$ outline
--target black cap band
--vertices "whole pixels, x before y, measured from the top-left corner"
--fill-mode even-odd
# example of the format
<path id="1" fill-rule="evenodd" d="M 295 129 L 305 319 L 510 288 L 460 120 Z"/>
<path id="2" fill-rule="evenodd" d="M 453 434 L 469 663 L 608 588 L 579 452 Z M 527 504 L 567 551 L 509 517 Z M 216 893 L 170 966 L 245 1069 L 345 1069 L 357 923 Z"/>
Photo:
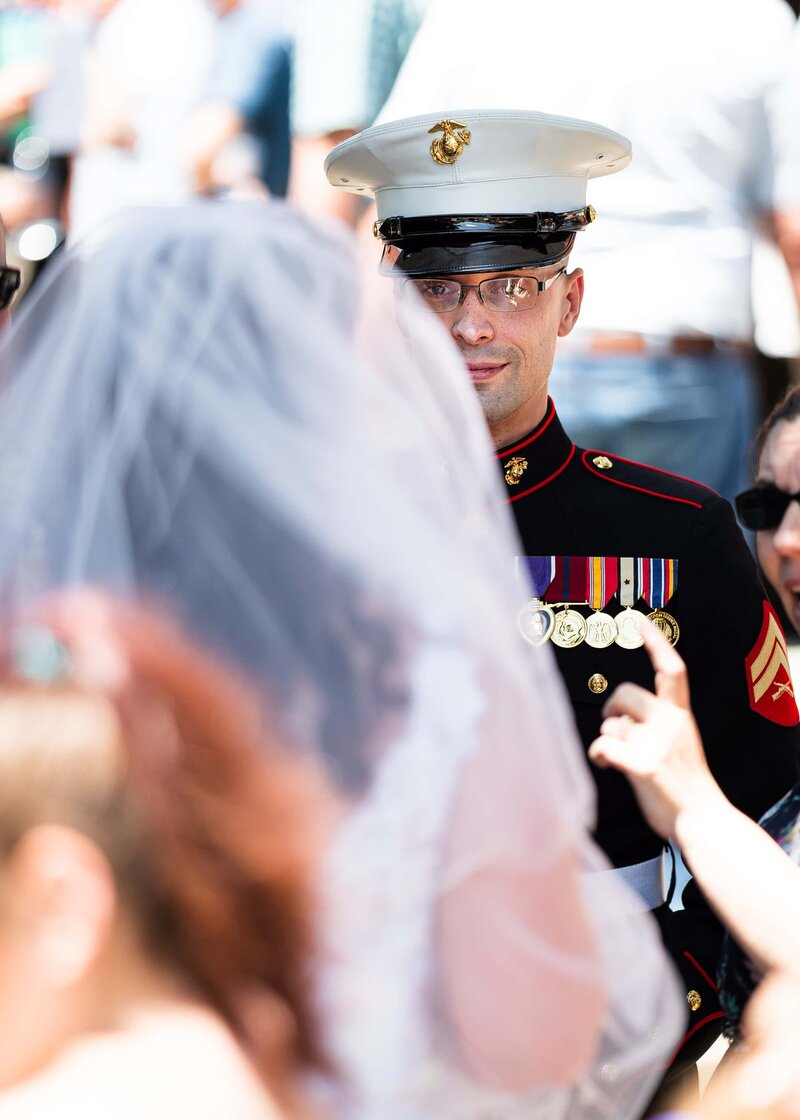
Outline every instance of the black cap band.
<path id="1" fill-rule="evenodd" d="M 382 272 L 398 271 L 408 276 L 429 276 L 503 271 L 537 267 L 555 263 L 568 255 L 572 248 L 575 236 L 574 231 L 555 235 L 539 236 L 533 234 L 510 236 L 470 236 L 463 233 L 435 238 L 416 237 L 385 245 L 380 266 Z"/>

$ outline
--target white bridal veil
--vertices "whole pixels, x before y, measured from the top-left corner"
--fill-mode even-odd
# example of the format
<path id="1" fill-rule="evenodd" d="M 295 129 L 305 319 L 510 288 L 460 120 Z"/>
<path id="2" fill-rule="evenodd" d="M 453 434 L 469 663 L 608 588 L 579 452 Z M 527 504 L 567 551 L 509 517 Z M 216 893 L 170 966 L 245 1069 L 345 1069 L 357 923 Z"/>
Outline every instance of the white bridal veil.
<path id="1" fill-rule="evenodd" d="M 320 753 L 349 808 L 327 865 L 326 960 L 320 967 L 320 1000 L 340 1078 L 327 1101 L 348 1116 L 391 1120 L 510 1117 L 586 1120 L 637 1115 L 680 1030 L 680 1004 L 653 925 L 605 868 L 587 832 L 592 820 L 591 786 L 551 655 L 523 643 L 514 626 L 522 592 L 514 583 L 515 541 L 480 412 L 444 331 L 422 308 L 393 302 L 392 285 L 371 271 L 359 274 L 354 246 L 341 234 L 317 229 L 280 204 L 205 202 L 183 208 L 131 212 L 51 266 L 0 351 L 0 594 L 10 610 L 62 584 L 90 582 L 165 602 L 195 632 L 261 683 L 291 743 Z"/>

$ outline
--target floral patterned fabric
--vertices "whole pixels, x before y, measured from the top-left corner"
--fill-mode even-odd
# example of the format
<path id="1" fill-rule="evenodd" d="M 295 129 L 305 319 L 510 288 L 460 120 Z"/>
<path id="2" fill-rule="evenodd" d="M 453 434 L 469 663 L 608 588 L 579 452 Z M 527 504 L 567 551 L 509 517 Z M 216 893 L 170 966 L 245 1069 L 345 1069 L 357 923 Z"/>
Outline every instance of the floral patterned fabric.
<path id="1" fill-rule="evenodd" d="M 732 1041 L 738 1041 L 741 1015 L 750 996 L 762 977 L 761 973 L 731 936 L 725 936 L 719 972 L 720 1001 L 726 1016 L 725 1036 Z M 765 830 L 796 863 L 800 864 L 800 781 L 789 793 L 764 815 L 760 823 Z"/>

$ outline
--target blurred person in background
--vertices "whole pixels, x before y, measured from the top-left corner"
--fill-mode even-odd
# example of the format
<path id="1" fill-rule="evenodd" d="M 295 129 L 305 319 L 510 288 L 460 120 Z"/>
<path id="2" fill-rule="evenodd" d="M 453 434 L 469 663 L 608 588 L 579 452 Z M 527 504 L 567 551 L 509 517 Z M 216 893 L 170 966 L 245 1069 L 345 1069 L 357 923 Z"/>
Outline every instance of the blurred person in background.
<path id="1" fill-rule="evenodd" d="M 479 0 L 436 0 L 418 34 L 379 122 L 439 108 L 525 108 L 603 121 L 631 138 L 635 157 L 620 189 L 598 181 L 589 197 L 604 220 L 577 247 L 572 260 L 591 276 L 577 329 L 559 345 L 553 395 L 568 429 L 581 446 L 595 447 L 702 481 L 730 499 L 747 483 L 745 448 L 754 433 L 760 404 L 752 350 L 751 263 L 755 230 L 766 227 L 777 241 L 797 284 L 800 200 L 800 71 L 791 53 L 796 17 L 785 0 L 744 0 L 733 8 L 724 0 L 685 0 L 655 7 L 632 0 L 612 0 L 600 10 L 588 0 L 568 0 L 559 6 L 558 22 L 571 31 L 568 51 L 536 49 L 534 91 L 530 83 L 530 42 L 538 42 L 549 9 L 537 2 L 503 8 L 487 23 Z M 463 36 L 469 26 L 480 27 L 480 34 Z"/>
<path id="2" fill-rule="evenodd" d="M 289 758 L 262 729 L 259 704 L 242 682 L 185 638 L 169 621 L 85 591 L 52 600 L 25 621 L 3 629 L 0 677 L 0 771 L 2 884 L 0 888 L 0 1112 L 4 1117 L 37 1120 L 61 1117 L 236 1117 L 269 1120 L 301 1114 L 300 1075 L 325 1065 L 309 989 L 316 934 L 316 879 L 330 800 L 311 765 Z"/>
<path id="3" fill-rule="evenodd" d="M 17 166 L 15 155 L 18 143 L 24 141 L 29 128 L 31 110 L 35 98 L 46 86 L 49 79 L 49 69 L 47 64 L 46 35 L 50 17 L 49 12 L 15 4 L 0 7 L 0 180 L 0 209 L 9 228 L 13 229 L 47 211 L 48 203 L 44 186 L 36 177 L 26 175 L 23 168 Z"/>
<path id="4" fill-rule="evenodd" d="M 478 1120 L 488 1114 L 568 1120 L 636 1117 L 680 1031 L 681 1002 L 654 925 L 636 896 L 613 877 L 589 836 L 594 797 L 549 652 L 524 645 L 514 629 L 513 530 L 500 496 L 483 420 L 444 333 L 424 309 L 409 301 L 398 324 L 391 291 L 364 281 L 346 231 L 322 230 L 276 201 L 204 202 L 130 212 L 63 255 L 0 347 L 0 585 L 4 602 L 19 609 L 52 590 L 84 581 L 169 605 L 199 639 L 242 669 L 264 699 L 274 733 L 294 751 L 321 761 L 339 794 L 342 811 L 325 858 L 320 928 L 324 949 L 313 982 L 334 1074 L 311 1085 L 322 1112 L 344 1118 Z"/>
<path id="5" fill-rule="evenodd" d="M 126 204 L 183 202 L 194 193 L 208 194 L 228 190 L 285 195 L 289 170 L 289 95 L 291 54 L 280 0 L 175 0 L 167 6 L 156 0 L 118 0 L 98 22 L 88 50 L 79 152 L 74 162 L 70 189 L 69 234 L 73 240 Z"/>
<path id="6" fill-rule="evenodd" d="M 72 146 L 65 148 L 39 113 L 53 86 L 59 84 L 60 112 L 69 118 L 74 133 L 78 109 L 57 80 L 69 52 L 73 61 L 80 58 L 80 43 L 76 46 L 71 34 L 74 22 L 64 7 L 53 2 L 33 5 L 29 3 L 8 4 L 0 9 L 0 119 L 3 135 L 0 174 L 0 209 L 8 229 L 8 254 L 22 272 L 21 295 L 30 285 L 63 238 L 61 212 L 67 176 L 67 158 Z"/>
<path id="7" fill-rule="evenodd" d="M 291 70 L 291 46 L 282 18 L 283 5 L 273 0 L 212 0 L 217 16 L 215 52 L 208 79 L 186 125 L 185 145 L 195 191 L 208 195 L 222 189 L 253 190 L 266 189 L 272 196 L 285 197 L 288 187 L 290 155 L 289 103 Z"/>
<path id="8" fill-rule="evenodd" d="M 116 0 L 99 13 L 85 55 L 79 149 L 72 163 L 67 217 L 69 238 L 75 240 L 123 206 L 138 203 L 184 202 L 191 192 L 191 180 L 183 149 L 184 128 L 207 79 L 215 44 L 216 17 L 205 0 Z"/>
<path id="9" fill-rule="evenodd" d="M 306 0 L 296 6 L 295 41 L 296 47 L 292 102 L 293 162 L 291 185 L 291 200 L 311 217 L 329 214 L 353 226 L 365 215 L 366 201 L 345 193 L 331 191 L 322 168 L 324 158 L 334 145 L 372 124 L 388 94 L 430 0 L 340 0 L 335 5 L 326 0 Z"/>

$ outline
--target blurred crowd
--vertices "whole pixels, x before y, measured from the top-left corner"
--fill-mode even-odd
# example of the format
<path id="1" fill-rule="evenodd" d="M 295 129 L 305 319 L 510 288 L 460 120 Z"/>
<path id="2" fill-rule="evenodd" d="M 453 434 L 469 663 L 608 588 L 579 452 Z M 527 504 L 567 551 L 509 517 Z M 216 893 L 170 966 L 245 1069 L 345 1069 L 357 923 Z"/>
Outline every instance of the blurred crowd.
<path id="1" fill-rule="evenodd" d="M 424 10 L 424 0 L 355 0 L 335 6 L 313 0 L 169 0 L 5 0 L 0 6 L 0 112 L 1 146 L 0 209 L 8 232 L 10 257 L 24 266 L 26 284 L 63 239 L 75 239 L 122 206 L 143 202 L 178 202 L 192 196 L 233 192 L 284 197 L 290 188 L 297 203 L 307 210 L 352 217 L 359 208 L 331 193 L 322 173 L 322 159 L 333 144 L 371 123 L 386 98 Z"/>
<path id="2" fill-rule="evenodd" d="M 635 139 L 639 181 L 599 199 L 616 221 L 586 247 L 593 265 L 611 273 L 584 310 L 580 331 L 560 355 L 560 408 L 584 443 L 618 442 L 620 452 L 671 469 L 677 408 L 661 366 L 656 370 L 629 334 L 681 334 L 691 322 L 690 304 L 708 307 L 702 329 L 730 343 L 727 379 L 740 378 L 729 394 L 726 436 L 711 433 L 719 410 L 703 399 L 708 389 L 689 372 L 696 421 L 682 435 L 693 442 L 694 474 L 731 497 L 747 470 L 734 445 L 752 434 L 756 421 L 795 377 L 800 341 L 795 293 L 798 285 L 793 229 L 787 238 L 770 191 L 791 176 L 781 130 L 793 130 L 795 95 L 775 129 L 775 84 L 786 61 L 775 45 L 786 29 L 773 16 L 749 38 L 747 19 L 735 20 L 710 69 L 699 30 L 679 59 L 662 36 L 681 35 L 680 13 L 655 36 L 654 13 L 644 20 L 619 1 L 596 26 L 592 47 L 571 52 L 571 81 L 558 84 L 559 59 L 540 57 L 533 89 L 516 54 L 540 17 L 535 8 L 514 18 L 520 34 L 511 44 L 503 20 L 481 41 L 457 42 L 457 24 L 479 12 L 438 3 L 394 91 L 393 85 L 431 0 L 351 0 L 334 6 L 319 0 L 104 0 L 4 0 L 0 7 L 0 198 L 10 262 L 23 268 L 22 292 L 64 239 L 74 240 L 121 207 L 138 202 L 170 202 L 219 193 L 287 195 L 307 214 L 336 217 L 367 232 L 373 216 L 366 199 L 329 189 L 322 163 L 331 147 L 371 124 L 440 103 L 546 109 L 580 117 L 602 116 Z M 657 294 L 621 315 L 621 301 L 598 294 L 617 286 L 626 269 L 668 247 Z M 595 414 L 586 412 L 584 383 L 610 377 Z M 721 96 L 704 117 L 695 111 L 714 87 Z M 638 396 L 627 394 L 613 379 L 627 383 L 635 365 Z M 625 58 L 610 68 L 602 61 L 617 44 Z M 646 214 L 639 200 L 644 193 L 658 199 Z M 624 338 L 589 340 L 590 329 Z M 739 66 L 748 68 L 748 83 L 737 87 Z M 571 13 L 576 22 L 592 20 L 588 9 Z M 673 251 L 675 231 L 685 238 L 680 255 Z M 638 247 L 624 255 L 619 234 Z M 657 96 L 667 96 L 668 109 L 655 108 Z M 646 75 L 651 93 L 636 95 Z"/>

